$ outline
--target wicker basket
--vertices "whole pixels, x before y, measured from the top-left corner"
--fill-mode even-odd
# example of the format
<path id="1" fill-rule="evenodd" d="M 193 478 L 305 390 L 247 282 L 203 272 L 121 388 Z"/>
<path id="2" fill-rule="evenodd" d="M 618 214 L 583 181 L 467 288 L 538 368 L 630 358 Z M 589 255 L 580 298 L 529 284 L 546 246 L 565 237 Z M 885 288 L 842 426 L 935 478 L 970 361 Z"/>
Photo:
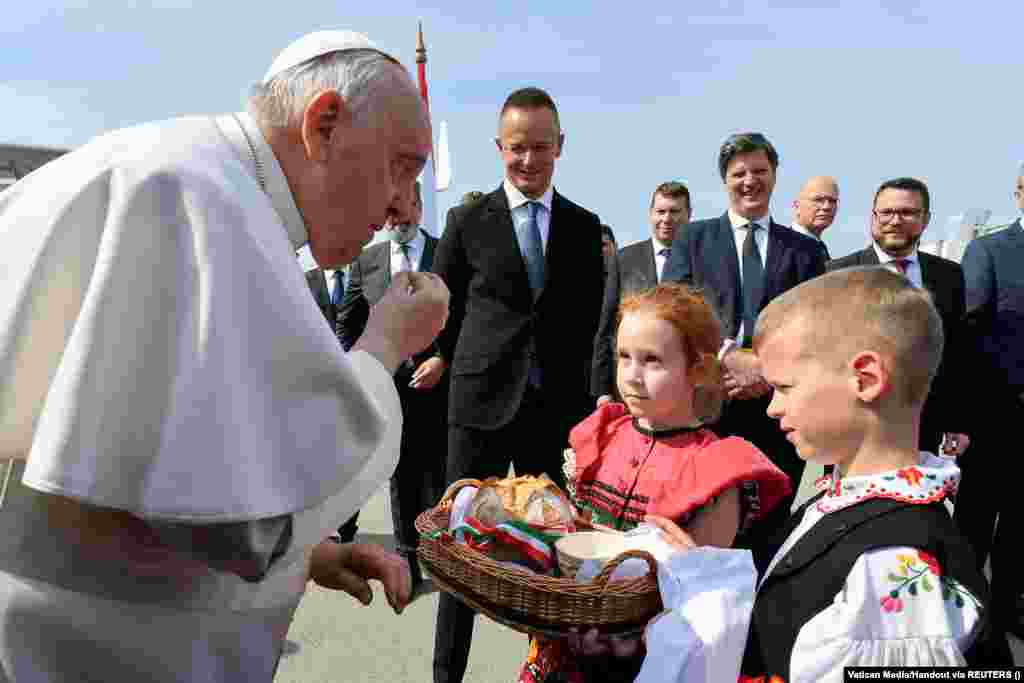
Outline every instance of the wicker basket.
<path id="1" fill-rule="evenodd" d="M 662 609 L 654 557 L 643 551 L 628 551 L 609 561 L 591 583 L 578 583 L 572 579 L 548 577 L 512 569 L 463 544 L 457 543 L 448 535 L 434 535 L 436 531 L 447 529 L 452 502 L 460 489 L 466 486 L 480 486 L 480 481 L 467 479 L 452 483 L 436 507 L 423 512 L 415 521 L 421 536 L 417 553 L 422 565 L 432 576 L 436 585 L 476 610 L 509 627 L 524 633 L 563 636 L 572 627 L 595 626 L 610 634 L 637 632 Z M 633 557 L 645 559 L 651 569 L 646 576 L 609 581 L 612 572 L 621 562 Z"/>

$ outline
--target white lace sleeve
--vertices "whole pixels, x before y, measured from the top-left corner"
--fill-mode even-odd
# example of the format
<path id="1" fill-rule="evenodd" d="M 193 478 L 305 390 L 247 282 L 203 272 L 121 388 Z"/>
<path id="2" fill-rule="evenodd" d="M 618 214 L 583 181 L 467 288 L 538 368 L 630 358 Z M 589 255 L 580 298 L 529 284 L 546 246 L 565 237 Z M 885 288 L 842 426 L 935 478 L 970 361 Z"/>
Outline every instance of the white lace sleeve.
<path id="1" fill-rule="evenodd" d="M 568 448 L 563 451 L 564 463 L 563 461 L 562 470 L 565 477 L 566 487 L 568 494 L 575 503 L 576 499 L 575 483 L 576 479 L 576 461 L 574 449 Z"/>
<path id="2" fill-rule="evenodd" d="M 873 551 L 860 557 L 849 574 L 843 590 L 836 596 L 833 604 L 806 623 L 797 636 L 791 659 L 791 682 L 842 681 L 844 666 L 965 666 L 963 653 L 973 640 L 979 620 L 979 602 L 965 587 L 944 575 L 935 560 L 925 553 L 912 548 L 900 547 Z"/>

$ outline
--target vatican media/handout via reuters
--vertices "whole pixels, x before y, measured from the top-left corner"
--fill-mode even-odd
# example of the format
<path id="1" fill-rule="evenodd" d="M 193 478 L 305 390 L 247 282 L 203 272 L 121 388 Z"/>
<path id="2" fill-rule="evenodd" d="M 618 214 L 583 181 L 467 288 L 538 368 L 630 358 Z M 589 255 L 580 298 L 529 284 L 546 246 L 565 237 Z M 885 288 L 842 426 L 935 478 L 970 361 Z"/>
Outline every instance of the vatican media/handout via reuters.
<path id="1" fill-rule="evenodd" d="M 844 682 L 876 680 L 910 681 L 915 680 L 993 680 L 1016 681 L 1024 680 L 1024 667 L 996 668 L 916 667 L 846 667 L 844 671 Z"/>

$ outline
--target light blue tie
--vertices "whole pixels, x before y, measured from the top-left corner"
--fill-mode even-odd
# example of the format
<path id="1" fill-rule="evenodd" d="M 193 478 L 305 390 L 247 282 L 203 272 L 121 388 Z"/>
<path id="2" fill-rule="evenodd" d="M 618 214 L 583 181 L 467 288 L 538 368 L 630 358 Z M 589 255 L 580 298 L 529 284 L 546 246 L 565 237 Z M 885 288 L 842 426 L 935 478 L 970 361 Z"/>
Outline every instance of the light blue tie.
<path id="1" fill-rule="evenodd" d="M 344 287 L 344 271 L 340 270 L 335 270 L 332 277 L 333 285 L 330 296 L 331 303 L 336 306 L 340 305 L 343 297 Z"/>
<path id="2" fill-rule="evenodd" d="M 543 243 L 537 219 L 537 213 L 541 205 L 537 202 L 532 202 L 527 203 L 529 214 L 525 228 L 523 248 L 529 281 L 535 300 L 539 295 L 544 286 L 545 270 Z"/>

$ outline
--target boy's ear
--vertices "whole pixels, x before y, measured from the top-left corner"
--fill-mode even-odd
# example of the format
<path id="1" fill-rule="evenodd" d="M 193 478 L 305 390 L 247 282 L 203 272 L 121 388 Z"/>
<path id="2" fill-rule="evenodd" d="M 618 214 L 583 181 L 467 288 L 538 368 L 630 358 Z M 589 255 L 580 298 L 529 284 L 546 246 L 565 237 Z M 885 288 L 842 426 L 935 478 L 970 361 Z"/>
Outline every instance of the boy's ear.
<path id="1" fill-rule="evenodd" d="M 889 369 L 879 353 L 872 351 L 863 351 L 856 354 L 850 363 L 853 374 L 851 381 L 858 399 L 865 403 L 872 403 L 889 391 L 891 387 L 891 381 Z"/>

